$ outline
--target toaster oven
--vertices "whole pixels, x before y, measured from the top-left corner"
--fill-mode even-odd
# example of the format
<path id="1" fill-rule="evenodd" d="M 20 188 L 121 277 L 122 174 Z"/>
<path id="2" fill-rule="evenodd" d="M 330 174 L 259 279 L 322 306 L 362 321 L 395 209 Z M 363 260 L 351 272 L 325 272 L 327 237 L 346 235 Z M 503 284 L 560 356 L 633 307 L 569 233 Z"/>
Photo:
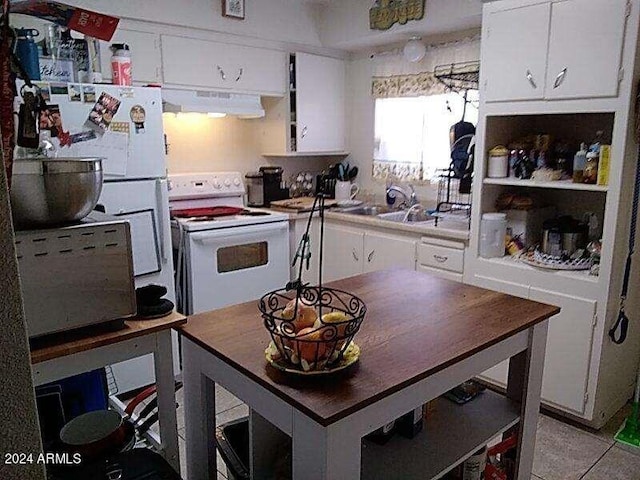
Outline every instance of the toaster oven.
<path id="1" fill-rule="evenodd" d="M 132 253 L 129 222 L 95 212 L 76 225 L 58 228 L 16 231 L 15 241 L 27 329 L 31 338 L 97 324 L 135 315 L 136 311 Z"/>

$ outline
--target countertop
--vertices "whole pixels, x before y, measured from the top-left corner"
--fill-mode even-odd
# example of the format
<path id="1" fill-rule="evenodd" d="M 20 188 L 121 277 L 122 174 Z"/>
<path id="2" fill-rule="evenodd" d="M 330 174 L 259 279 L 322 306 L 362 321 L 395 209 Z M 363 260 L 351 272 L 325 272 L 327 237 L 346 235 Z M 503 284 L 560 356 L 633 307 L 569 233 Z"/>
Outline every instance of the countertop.
<path id="1" fill-rule="evenodd" d="M 432 237 L 468 242 L 470 237 L 470 231 L 462 226 L 456 229 L 457 224 L 449 221 L 447 226 L 435 226 L 435 221 L 431 221 L 419 224 L 404 223 L 396 222 L 380 219 L 375 216 L 357 215 L 341 212 L 334 209 L 327 209 L 325 213 L 325 219 L 338 221 L 376 228 L 383 228 L 388 230 L 405 232 Z M 288 213 L 290 221 L 294 221 L 308 218 L 309 212 L 298 212 L 285 209 L 275 208 L 272 207 L 267 210 L 272 210 L 281 213 Z"/>
<path id="2" fill-rule="evenodd" d="M 76 331 L 66 332 L 41 339 L 36 339 L 31 349 L 31 363 L 34 364 L 108 345 L 164 330 L 179 327 L 187 322 L 186 317 L 175 311 L 166 316 L 159 319 L 139 320 L 134 317 L 124 321 L 124 328 L 110 331 L 101 330 L 99 325 L 91 329 L 97 333 L 87 333 L 91 327 Z"/>
<path id="3" fill-rule="evenodd" d="M 435 227 L 435 221 L 431 221 L 417 224 L 396 222 L 381 219 L 375 216 L 357 215 L 328 210 L 325 215 L 326 219 L 352 223 L 372 227 L 406 232 L 428 236 L 468 242 L 470 235 L 468 228 L 455 228 L 439 226 Z M 453 224 L 450 220 L 449 224 Z"/>
<path id="4" fill-rule="evenodd" d="M 356 295 L 364 301 L 367 307 L 366 317 L 355 339 L 363 352 L 359 361 L 353 368 L 336 375 L 315 378 L 290 376 L 267 365 L 264 352 L 270 340 L 255 301 L 189 317 L 189 322 L 178 330 L 186 337 L 321 424 L 327 426 L 375 402 L 409 386 L 528 328 L 558 313 L 559 308 L 443 279 L 423 273 L 405 270 L 391 270 L 360 275 L 328 284 Z"/>

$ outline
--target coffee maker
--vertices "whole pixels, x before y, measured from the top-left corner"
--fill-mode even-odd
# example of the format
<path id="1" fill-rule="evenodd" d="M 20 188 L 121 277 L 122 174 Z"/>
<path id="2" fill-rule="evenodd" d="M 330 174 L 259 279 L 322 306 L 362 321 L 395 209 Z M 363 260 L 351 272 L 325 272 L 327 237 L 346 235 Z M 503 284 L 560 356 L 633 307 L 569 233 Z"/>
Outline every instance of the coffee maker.
<path id="1" fill-rule="evenodd" d="M 284 187 L 282 178 L 283 174 L 283 168 L 278 166 L 263 166 L 258 170 L 262 173 L 263 179 L 264 205 L 268 207 L 272 201 L 280 200 L 289 198 L 289 189 Z"/>

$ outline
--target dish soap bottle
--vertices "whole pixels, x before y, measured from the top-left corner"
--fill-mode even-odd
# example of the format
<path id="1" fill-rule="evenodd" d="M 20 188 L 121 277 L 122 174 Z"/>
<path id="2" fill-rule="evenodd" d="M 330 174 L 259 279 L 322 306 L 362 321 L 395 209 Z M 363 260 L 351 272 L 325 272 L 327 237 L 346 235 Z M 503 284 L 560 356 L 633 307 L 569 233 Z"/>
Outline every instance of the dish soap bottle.
<path id="1" fill-rule="evenodd" d="M 573 183 L 583 183 L 584 171 L 586 166 L 587 158 L 587 152 L 585 143 L 581 143 L 580 149 L 575 155 L 573 165 Z"/>

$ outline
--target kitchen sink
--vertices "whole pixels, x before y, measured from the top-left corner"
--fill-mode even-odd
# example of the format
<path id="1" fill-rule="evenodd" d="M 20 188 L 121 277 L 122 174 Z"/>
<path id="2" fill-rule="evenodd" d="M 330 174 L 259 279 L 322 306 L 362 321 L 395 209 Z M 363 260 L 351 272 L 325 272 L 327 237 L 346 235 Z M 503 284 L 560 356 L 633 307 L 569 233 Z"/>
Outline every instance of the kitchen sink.
<path id="1" fill-rule="evenodd" d="M 379 216 L 382 214 L 387 214 L 391 211 L 388 207 L 381 205 L 366 205 L 362 206 L 357 207 L 340 209 L 340 213 L 346 213 L 355 215 L 366 216 Z"/>
<path id="2" fill-rule="evenodd" d="M 435 218 L 429 215 L 424 211 L 412 210 L 407 217 L 407 211 L 396 211 L 377 215 L 378 219 L 389 221 L 401 223 L 422 223 L 433 220 Z"/>

